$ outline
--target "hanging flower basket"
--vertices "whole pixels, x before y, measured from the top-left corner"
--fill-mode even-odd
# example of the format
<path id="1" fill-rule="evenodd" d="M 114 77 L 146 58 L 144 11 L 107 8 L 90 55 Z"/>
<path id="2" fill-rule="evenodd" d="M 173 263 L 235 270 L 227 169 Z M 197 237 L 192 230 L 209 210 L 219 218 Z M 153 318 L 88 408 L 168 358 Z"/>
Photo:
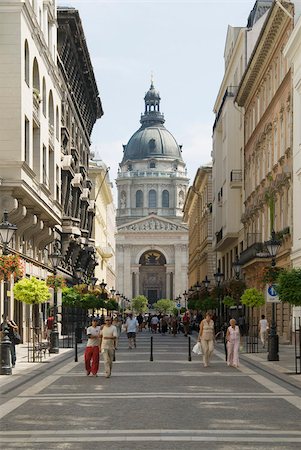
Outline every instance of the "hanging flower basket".
<path id="1" fill-rule="evenodd" d="M 0 258 L 0 280 L 7 279 L 12 275 L 13 275 L 15 279 L 21 278 L 23 275 L 23 269 L 21 260 L 19 256 L 17 255 L 1 255 Z"/>
<path id="2" fill-rule="evenodd" d="M 47 286 L 52 288 L 61 289 L 66 287 L 66 283 L 65 279 L 61 276 L 57 276 L 51 275 L 47 277 L 46 282 Z"/>

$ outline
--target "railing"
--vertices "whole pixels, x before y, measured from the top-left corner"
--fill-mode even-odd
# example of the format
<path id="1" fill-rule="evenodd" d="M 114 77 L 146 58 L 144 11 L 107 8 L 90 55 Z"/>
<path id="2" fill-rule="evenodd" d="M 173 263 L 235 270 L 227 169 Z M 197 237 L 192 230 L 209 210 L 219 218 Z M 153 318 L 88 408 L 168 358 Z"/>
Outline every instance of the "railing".
<path id="1" fill-rule="evenodd" d="M 125 172 L 119 172 L 118 174 L 118 178 L 123 178 L 123 177 L 127 178 L 136 177 L 171 177 L 169 178 L 183 177 L 187 176 L 187 172 L 185 171 L 181 172 L 177 171 L 172 172 L 152 171 L 129 171 Z"/>
<path id="2" fill-rule="evenodd" d="M 299 317 L 297 321 L 297 318 L 294 318 L 294 336 L 295 356 L 295 370 L 296 374 L 301 374 L 301 318 Z"/>

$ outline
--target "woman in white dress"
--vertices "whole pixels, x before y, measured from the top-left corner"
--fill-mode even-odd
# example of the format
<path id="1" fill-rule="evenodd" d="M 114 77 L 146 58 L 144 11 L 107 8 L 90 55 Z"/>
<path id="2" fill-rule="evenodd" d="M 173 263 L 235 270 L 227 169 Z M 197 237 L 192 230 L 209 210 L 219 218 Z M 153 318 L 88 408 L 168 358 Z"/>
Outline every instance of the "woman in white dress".
<path id="1" fill-rule="evenodd" d="M 227 330 L 226 336 L 227 346 L 227 364 L 228 366 L 237 367 L 239 366 L 239 356 L 240 334 L 239 327 L 240 326 L 236 325 L 236 320 L 234 319 L 230 319 L 230 325 Z"/>

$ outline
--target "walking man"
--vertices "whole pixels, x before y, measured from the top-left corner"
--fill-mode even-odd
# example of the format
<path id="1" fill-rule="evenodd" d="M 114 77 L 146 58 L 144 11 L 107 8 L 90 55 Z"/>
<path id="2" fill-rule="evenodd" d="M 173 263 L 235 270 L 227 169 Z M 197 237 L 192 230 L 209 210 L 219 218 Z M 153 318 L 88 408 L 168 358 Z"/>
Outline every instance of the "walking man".
<path id="1" fill-rule="evenodd" d="M 105 372 L 105 377 L 107 378 L 111 377 L 112 365 L 116 348 L 117 339 L 118 335 L 116 326 L 112 325 L 112 317 L 106 317 L 105 324 L 102 329 L 100 333 L 100 338 L 101 342 L 100 344 L 101 352 L 103 356 Z"/>
<path id="2" fill-rule="evenodd" d="M 265 347 L 266 339 L 267 337 L 268 323 L 266 319 L 265 320 L 265 315 L 263 315 L 262 314 L 261 319 L 259 322 L 259 331 L 260 337 L 263 347 L 264 349 Z"/>
<path id="3" fill-rule="evenodd" d="M 84 357 L 87 376 L 89 376 L 92 371 L 92 376 L 96 376 L 99 369 L 99 349 L 100 341 L 99 336 L 100 330 L 100 326 L 98 326 L 98 320 L 93 317 L 91 326 L 87 327 L 87 333 L 88 339 Z"/>
<path id="4" fill-rule="evenodd" d="M 16 323 L 11 319 L 10 318 L 4 314 L 2 315 L 3 321 L 0 326 L 2 336 L 3 335 L 4 335 L 6 330 L 7 331 L 8 337 L 11 343 L 10 347 L 12 368 L 14 368 L 16 363 L 15 335 L 14 333 L 18 331 L 18 327 Z"/>
<path id="5" fill-rule="evenodd" d="M 132 313 L 129 313 L 129 315 L 126 321 L 126 328 L 129 345 L 129 349 L 133 349 L 135 347 L 136 349 L 136 333 L 139 326 L 137 319 L 135 317 L 134 318 Z"/>

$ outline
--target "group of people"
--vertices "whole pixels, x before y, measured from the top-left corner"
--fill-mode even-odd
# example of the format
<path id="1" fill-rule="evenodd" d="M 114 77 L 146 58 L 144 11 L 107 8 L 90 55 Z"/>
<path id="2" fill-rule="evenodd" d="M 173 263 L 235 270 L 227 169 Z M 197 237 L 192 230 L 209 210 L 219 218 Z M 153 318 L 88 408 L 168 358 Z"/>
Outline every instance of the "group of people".
<path id="1" fill-rule="evenodd" d="M 115 351 L 117 347 L 118 332 L 116 326 L 112 324 L 113 320 L 110 316 L 105 318 L 104 324 L 100 325 L 97 318 L 93 316 L 91 325 L 87 329 L 87 334 L 88 340 L 84 355 L 86 374 L 96 376 L 98 375 L 99 365 L 99 355 L 102 354 L 105 371 L 105 377 L 108 378 L 111 376 L 113 361 L 115 358 Z"/>
<path id="2" fill-rule="evenodd" d="M 225 337 L 226 347 L 226 355 L 227 365 L 236 368 L 239 366 L 239 352 L 241 337 L 240 327 L 237 323 L 235 318 L 229 320 L 229 325 L 226 329 Z M 212 315 L 208 312 L 200 324 L 200 328 L 198 340 L 200 342 L 202 350 L 204 367 L 208 367 L 212 353 L 213 353 L 215 340 L 215 329 L 214 322 L 212 319 Z M 264 314 L 262 315 L 258 325 L 259 333 L 263 348 L 265 348 L 269 326 Z"/>

